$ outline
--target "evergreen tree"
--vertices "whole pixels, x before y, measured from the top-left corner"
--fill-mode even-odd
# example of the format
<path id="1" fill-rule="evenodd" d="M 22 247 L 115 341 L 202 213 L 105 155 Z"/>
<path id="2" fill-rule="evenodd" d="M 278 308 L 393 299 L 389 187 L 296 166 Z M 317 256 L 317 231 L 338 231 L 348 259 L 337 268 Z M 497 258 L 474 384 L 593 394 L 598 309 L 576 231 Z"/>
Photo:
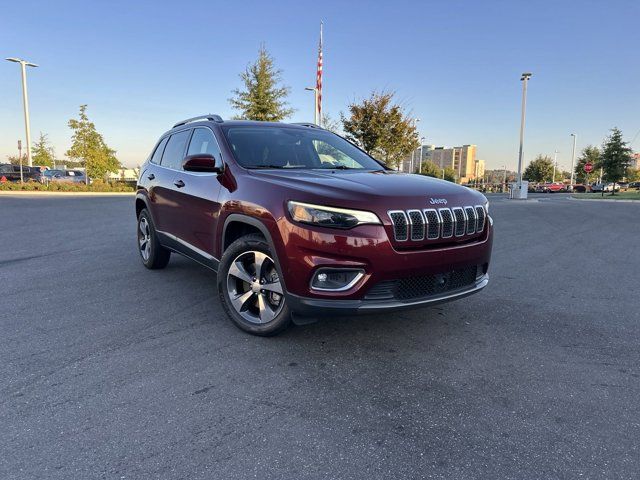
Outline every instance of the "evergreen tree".
<path id="1" fill-rule="evenodd" d="M 265 121 L 280 121 L 290 116 L 295 111 L 288 107 L 286 100 L 289 91 L 289 87 L 279 85 L 282 72 L 274 67 L 274 60 L 267 51 L 264 45 L 261 45 L 257 61 L 248 66 L 244 72 L 239 75 L 244 85 L 244 90 L 236 89 L 232 92 L 235 96 L 229 100 L 232 106 L 240 112 L 238 119 Z"/>
<path id="2" fill-rule="evenodd" d="M 88 176 L 95 178 L 103 178 L 110 172 L 116 172 L 120 166 L 120 164 L 115 155 L 115 151 L 107 146 L 101 134 L 98 133 L 93 122 L 89 121 L 86 111 L 87 105 L 81 105 L 80 110 L 79 119 L 73 119 L 69 120 L 68 125 L 73 131 L 71 147 L 67 150 L 66 155 L 73 161 L 81 161 L 85 167 Z"/>
<path id="3" fill-rule="evenodd" d="M 590 145 L 584 148 L 580 156 L 577 160 L 575 171 L 576 180 L 578 183 L 589 184 L 597 178 L 600 165 L 600 152 L 598 148 Z M 584 169 L 585 163 L 590 163 L 593 165 L 593 169 L 591 173 L 587 174 Z"/>
<path id="4" fill-rule="evenodd" d="M 602 148 L 601 161 L 601 165 L 603 169 L 603 179 L 607 182 L 619 182 L 626 174 L 628 168 L 632 160 L 632 150 L 628 147 L 627 142 L 623 142 L 622 133 L 619 129 L 614 127 L 610 136 L 605 141 Z M 615 189 L 613 189 L 611 194 L 615 194 Z"/>
<path id="5" fill-rule="evenodd" d="M 55 156 L 53 147 L 49 143 L 47 135 L 40 132 L 39 139 L 34 144 L 32 150 L 32 161 L 34 165 L 41 166 L 54 167 L 55 161 Z"/>
<path id="6" fill-rule="evenodd" d="M 373 92 L 369 98 L 365 99 L 359 104 L 353 103 L 349 105 L 349 118 L 341 113 L 341 118 L 346 138 L 357 144 L 370 155 L 385 163 L 389 167 L 398 168 L 403 159 L 419 147 L 418 135 L 412 119 L 407 116 L 399 105 L 393 103 L 393 93 L 385 92 L 379 93 Z"/>

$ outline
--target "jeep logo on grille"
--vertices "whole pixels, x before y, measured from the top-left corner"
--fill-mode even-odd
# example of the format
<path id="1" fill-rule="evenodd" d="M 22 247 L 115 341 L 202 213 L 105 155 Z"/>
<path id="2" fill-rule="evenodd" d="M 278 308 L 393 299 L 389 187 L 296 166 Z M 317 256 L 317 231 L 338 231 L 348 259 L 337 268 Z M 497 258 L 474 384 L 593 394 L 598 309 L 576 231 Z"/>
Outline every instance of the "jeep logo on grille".
<path id="1" fill-rule="evenodd" d="M 443 198 L 430 198 L 429 203 L 432 205 L 436 205 L 438 204 L 445 205 L 447 204 L 447 200 Z"/>

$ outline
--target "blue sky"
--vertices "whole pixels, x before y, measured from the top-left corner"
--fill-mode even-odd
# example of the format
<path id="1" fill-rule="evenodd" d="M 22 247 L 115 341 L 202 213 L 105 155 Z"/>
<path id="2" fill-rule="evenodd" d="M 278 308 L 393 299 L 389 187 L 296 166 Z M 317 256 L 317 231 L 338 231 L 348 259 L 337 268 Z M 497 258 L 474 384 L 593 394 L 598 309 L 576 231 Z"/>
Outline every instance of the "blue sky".
<path id="1" fill-rule="evenodd" d="M 336 1 L 118 1 L 25 1 L 4 3 L 0 20 L 0 55 L 22 57 L 41 66 L 29 71 L 32 135 L 48 133 L 60 158 L 71 143 L 67 120 L 77 114 L 79 104 L 88 104 L 88 114 L 125 165 L 141 164 L 159 135 L 180 119 L 209 111 L 229 118 L 234 113 L 228 102 L 231 90 L 239 86 L 238 74 L 256 57 L 260 42 L 264 42 L 282 70 L 285 84 L 291 87 L 290 104 L 297 109 L 291 121 L 308 121 L 313 119 L 312 94 L 303 88 L 314 84 L 319 20 L 325 20 L 324 110 L 335 118 L 352 102 L 380 89 L 394 90 L 398 100 L 420 120 L 419 127 L 427 142 L 439 145 L 477 144 L 479 155 L 490 168 L 516 167 L 517 158 L 521 85 L 518 78 L 523 71 L 534 72 L 529 88 L 525 159 L 559 150 L 559 164 L 570 165 L 571 132 L 578 133 L 578 147 L 600 143 L 611 127 L 619 126 L 629 141 L 640 131 L 640 1 L 401 1 L 386 2 Z M 5 61 L 0 63 L 0 161 L 16 151 L 16 140 L 24 137 L 19 66 Z M 640 135 L 632 146 L 640 151 Z"/>

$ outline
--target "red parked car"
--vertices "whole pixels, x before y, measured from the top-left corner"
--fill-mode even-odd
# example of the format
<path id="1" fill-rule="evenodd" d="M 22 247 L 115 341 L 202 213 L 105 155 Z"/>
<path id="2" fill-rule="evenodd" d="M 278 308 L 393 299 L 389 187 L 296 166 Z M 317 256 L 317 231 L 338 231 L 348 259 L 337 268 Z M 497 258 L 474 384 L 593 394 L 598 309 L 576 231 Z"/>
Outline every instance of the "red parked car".
<path id="1" fill-rule="evenodd" d="M 540 191 L 544 193 L 554 193 L 566 191 L 566 185 L 563 183 L 557 182 L 553 182 L 555 183 L 546 183 L 539 186 Z"/>
<path id="2" fill-rule="evenodd" d="M 340 136 L 312 125 L 222 120 L 218 115 L 209 115 L 180 122 L 162 136 L 141 170 L 136 198 L 138 248 L 144 265 L 152 269 L 165 267 L 174 251 L 217 271 L 217 286 L 222 305 L 237 326 L 253 334 L 271 335 L 287 327 L 291 322 L 302 323 L 319 316 L 367 313 L 419 307 L 456 299 L 479 291 L 487 285 L 492 243 L 492 221 L 488 214 L 488 202 L 482 194 L 443 180 L 392 171 Z"/>

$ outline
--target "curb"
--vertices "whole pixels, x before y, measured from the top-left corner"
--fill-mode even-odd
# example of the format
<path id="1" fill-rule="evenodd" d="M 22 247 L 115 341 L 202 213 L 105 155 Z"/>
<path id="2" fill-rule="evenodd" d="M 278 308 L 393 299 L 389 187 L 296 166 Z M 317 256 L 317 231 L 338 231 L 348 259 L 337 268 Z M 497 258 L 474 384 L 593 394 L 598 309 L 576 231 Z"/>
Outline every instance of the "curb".
<path id="1" fill-rule="evenodd" d="M 134 196 L 136 192 L 68 192 L 46 191 L 24 191 L 18 190 L 12 191 L 8 190 L 0 191 L 0 196 L 50 196 L 71 197 L 75 196 L 80 197 L 109 196 Z"/>
<path id="2" fill-rule="evenodd" d="M 613 199 L 591 198 L 576 198 L 572 196 L 567 197 L 572 200 L 578 201 L 595 202 L 618 203 L 640 203 L 640 200 L 632 199 Z"/>

